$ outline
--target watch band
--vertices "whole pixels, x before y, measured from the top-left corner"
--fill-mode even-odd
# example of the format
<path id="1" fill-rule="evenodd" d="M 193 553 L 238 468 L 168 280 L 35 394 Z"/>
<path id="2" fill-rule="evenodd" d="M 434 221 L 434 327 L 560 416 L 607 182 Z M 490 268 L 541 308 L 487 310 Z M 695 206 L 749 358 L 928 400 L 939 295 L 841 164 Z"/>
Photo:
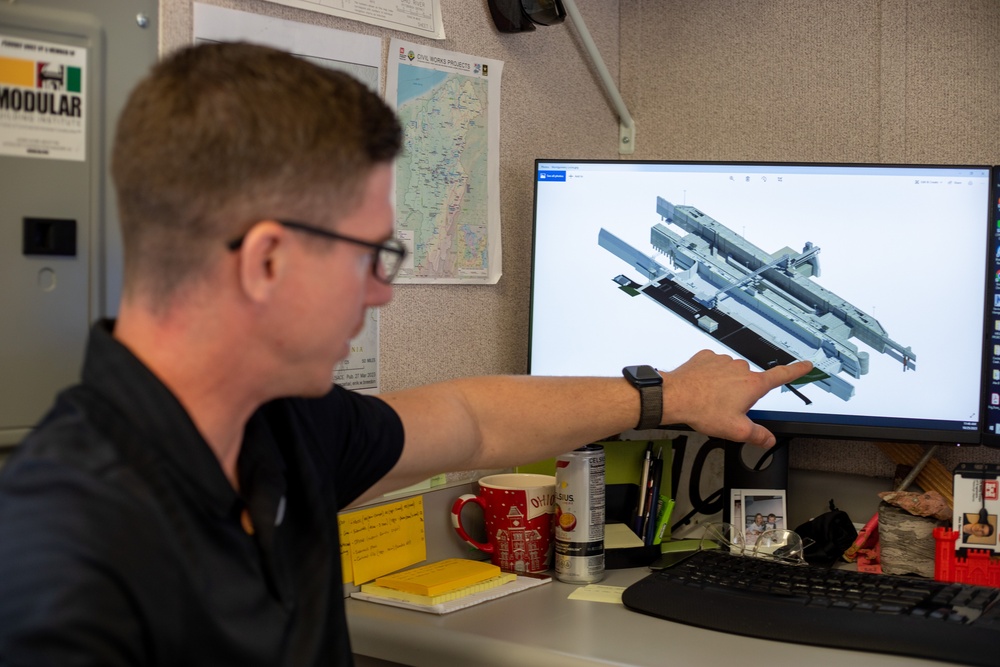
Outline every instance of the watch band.
<path id="1" fill-rule="evenodd" d="M 648 365 L 640 365 L 636 366 L 628 366 L 622 369 L 623 375 L 638 391 L 640 395 L 640 418 L 635 428 L 641 430 L 655 428 L 661 425 L 662 419 L 662 390 L 663 378 L 654 368 Z"/>
<path id="2" fill-rule="evenodd" d="M 651 429 L 660 426 L 662 418 L 662 389 L 660 385 L 653 385 L 639 387 L 641 408 L 639 421 L 636 427 L 637 430 Z"/>

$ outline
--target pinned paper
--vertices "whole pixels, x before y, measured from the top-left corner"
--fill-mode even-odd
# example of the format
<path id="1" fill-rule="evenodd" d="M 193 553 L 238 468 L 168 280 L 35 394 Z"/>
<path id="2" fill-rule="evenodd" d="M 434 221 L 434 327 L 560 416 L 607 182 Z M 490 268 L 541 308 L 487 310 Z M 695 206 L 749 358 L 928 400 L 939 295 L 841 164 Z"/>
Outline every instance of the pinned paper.
<path id="1" fill-rule="evenodd" d="M 378 577 L 422 561 L 426 559 L 426 545 L 423 504 L 423 498 L 419 496 L 405 500 L 343 514 L 339 518 L 339 528 L 341 543 L 341 554 L 344 583 L 365 583 Z"/>

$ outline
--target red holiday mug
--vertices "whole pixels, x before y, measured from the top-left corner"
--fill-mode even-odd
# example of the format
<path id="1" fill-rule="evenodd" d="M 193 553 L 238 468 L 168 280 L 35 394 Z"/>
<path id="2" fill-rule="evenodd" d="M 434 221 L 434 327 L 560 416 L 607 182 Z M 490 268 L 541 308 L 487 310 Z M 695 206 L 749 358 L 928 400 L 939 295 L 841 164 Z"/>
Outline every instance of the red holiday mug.
<path id="1" fill-rule="evenodd" d="M 555 509 L 555 476 L 525 473 L 508 473 L 486 476 L 479 480 L 480 491 L 478 495 L 466 494 L 457 498 L 452 507 L 452 523 L 459 536 L 469 544 L 491 556 L 491 561 L 504 571 L 518 573 L 543 573 L 549 569 L 552 548 L 552 522 Z M 469 501 L 482 507 L 488 543 L 480 542 L 470 537 L 462 524 L 462 509 Z"/>

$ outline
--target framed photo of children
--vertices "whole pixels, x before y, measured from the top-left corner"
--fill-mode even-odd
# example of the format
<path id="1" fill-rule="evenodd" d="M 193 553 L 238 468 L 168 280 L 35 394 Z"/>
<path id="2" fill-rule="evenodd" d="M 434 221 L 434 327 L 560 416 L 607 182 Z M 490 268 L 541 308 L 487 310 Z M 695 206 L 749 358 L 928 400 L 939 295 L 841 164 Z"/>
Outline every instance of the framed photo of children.
<path id="1" fill-rule="evenodd" d="M 785 491 L 776 489 L 731 489 L 730 510 L 731 522 L 735 529 L 743 531 L 747 548 L 755 545 L 759 536 L 767 530 L 788 530 Z"/>

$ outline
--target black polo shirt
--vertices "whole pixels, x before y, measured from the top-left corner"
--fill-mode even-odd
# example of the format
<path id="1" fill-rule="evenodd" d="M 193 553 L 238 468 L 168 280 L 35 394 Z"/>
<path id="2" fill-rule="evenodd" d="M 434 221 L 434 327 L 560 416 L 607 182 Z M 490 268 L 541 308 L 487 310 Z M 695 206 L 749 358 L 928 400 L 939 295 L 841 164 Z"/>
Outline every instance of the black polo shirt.
<path id="1" fill-rule="evenodd" d="M 261 407 L 248 422 L 238 465 L 241 492 L 237 494 L 224 476 L 218 462 L 177 399 L 142 363 L 110 335 L 111 323 L 101 323 L 91 330 L 81 384 L 61 393 L 51 411 L 0 471 L 0 665 L 151 665 L 328 666 L 351 663 L 342 592 L 337 512 L 387 473 L 402 453 L 403 431 L 399 417 L 381 400 L 336 388 L 321 399 L 281 399 Z"/>

